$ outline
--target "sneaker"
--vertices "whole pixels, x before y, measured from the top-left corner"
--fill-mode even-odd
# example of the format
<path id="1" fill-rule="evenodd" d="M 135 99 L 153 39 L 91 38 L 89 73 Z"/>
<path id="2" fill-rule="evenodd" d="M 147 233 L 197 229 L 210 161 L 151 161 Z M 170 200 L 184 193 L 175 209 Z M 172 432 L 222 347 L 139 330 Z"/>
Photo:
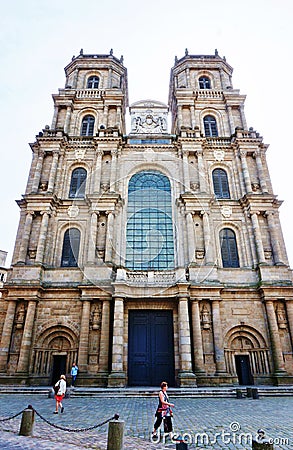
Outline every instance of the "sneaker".
<path id="1" fill-rule="evenodd" d="M 57 414 L 58 414 L 58 411 L 55 411 L 52 413 Z"/>
<path id="2" fill-rule="evenodd" d="M 65 412 L 64 411 L 64 407 L 62 405 L 61 409 L 61 413 Z"/>

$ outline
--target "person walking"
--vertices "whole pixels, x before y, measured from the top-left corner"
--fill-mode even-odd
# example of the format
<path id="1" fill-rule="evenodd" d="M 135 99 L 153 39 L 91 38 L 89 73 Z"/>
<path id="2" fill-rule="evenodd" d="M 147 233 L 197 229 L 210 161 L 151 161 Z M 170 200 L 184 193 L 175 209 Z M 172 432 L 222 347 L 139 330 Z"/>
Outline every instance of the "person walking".
<path id="1" fill-rule="evenodd" d="M 161 390 L 159 393 L 159 403 L 155 414 L 156 418 L 152 435 L 153 437 L 157 436 L 157 431 L 161 424 L 164 419 L 164 433 L 172 433 L 173 429 L 172 422 L 172 417 L 173 413 L 170 407 L 174 407 L 174 404 L 169 402 L 169 399 L 167 393 L 168 386 L 167 382 L 163 381 L 160 386 L 161 386 Z"/>
<path id="2" fill-rule="evenodd" d="M 56 408 L 54 412 L 54 414 L 58 414 L 59 406 L 61 409 L 61 413 L 65 412 L 64 411 L 64 408 L 62 402 L 66 392 L 66 379 L 65 375 L 61 375 L 60 378 L 55 385 L 55 388 L 54 387 L 55 392 Z"/>
<path id="3" fill-rule="evenodd" d="M 75 362 L 74 362 L 71 369 L 71 386 L 74 387 L 74 386 L 78 372 L 78 367 Z"/>

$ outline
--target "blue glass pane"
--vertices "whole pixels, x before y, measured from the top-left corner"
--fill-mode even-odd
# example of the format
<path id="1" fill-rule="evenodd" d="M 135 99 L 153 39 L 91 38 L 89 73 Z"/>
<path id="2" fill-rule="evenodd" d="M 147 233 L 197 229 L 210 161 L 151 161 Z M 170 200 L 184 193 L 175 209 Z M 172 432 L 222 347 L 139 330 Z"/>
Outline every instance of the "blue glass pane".
<path id="1" fill-rule="evenodd" d="M 128 194 L 128 216 L 126 236 L 127 245 L 126 252 L 126 267 L 133 270 L 165 270 L 174 268 L 174 244 L 172 215 L 171 192 L 171 186 L 168 178 L 159 172 L 155 171 L 144 171 L 136 174 L 132 177 L 129 183 Z"/>

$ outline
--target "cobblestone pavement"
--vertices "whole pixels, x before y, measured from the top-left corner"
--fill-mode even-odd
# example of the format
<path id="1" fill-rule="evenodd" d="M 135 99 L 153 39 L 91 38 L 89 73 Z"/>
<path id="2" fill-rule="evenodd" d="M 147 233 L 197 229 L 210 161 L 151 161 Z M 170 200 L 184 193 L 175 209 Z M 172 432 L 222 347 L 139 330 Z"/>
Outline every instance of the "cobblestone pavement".
<path id="1" fill-rule="evenodd" d="M 121 420 L 125 421 L 125 449 L 135 450 L 176 449 L 176 444 L 167 436 L 166 440 L 161 436 L 160 443 L 151 442 L 150 437 L 153 425 L 157 399 L 150 397 L 106 398 L 72 397 L 64 400 L 65 412 L 58 415 L 53 414 L 55 401 L 43 395 L 30 395 L 0 394 L 0 446 L 1 450 L 26 449 L 87 449 L 106 450 L 108 424 L 93 430 L 84 432 L 69 432 L 56 429 L 37 417 L 34 429 L 34 437 L 18 436 L 22 416 L 1 423 L 1 418 L 9 417 L 22 410 L 30 404 L 43 416 L 53 424 L 74 429 L 90 427 L 100 423 L 118 413 Z M 188 444 L 188 449 L 212 449 L 216 450 L 251 449 L 251 438 L 255 437 L 259 428 L 263 429 L 268 437 L 272 438 L 276 450 L 293 449 L 293 397 L 264 397 L 259 399 L 203 398 L 182 398 L 174 396 L 171 400 L 175 403 L 174 412 L 174 431 L 181 434 Z"/>

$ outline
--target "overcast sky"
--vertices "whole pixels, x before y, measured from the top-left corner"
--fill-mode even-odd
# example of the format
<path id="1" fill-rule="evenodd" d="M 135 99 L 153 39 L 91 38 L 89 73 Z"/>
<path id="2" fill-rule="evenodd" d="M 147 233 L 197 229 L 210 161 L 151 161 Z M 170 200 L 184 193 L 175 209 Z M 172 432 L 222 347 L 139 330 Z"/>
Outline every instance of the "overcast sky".
<path id="1" fill-rule="evenodd" d="M 116 57 L 124 56 L 124 65 L 128 68 L 129 103 L 143 99 L 153 99 L 167 103 L 170 72 L 175 56 L 182 57 L 187 47 L 190 54 L 213 54 L 217 47 L 220 56 L 226 56 L 227 62 L 234 68 L 233 86 L 247 96 L 245 111 L 247 123 L 259 132 L 269 146 L 267 157 L 275 194 L 284 202 L 280 210 L 284 235 L 291 266 L 293 266 L 292 200 L 292 139 L 291 108 L 293 104 L 292 71 L 293 13 L 292 0 L 199 0 L 150 0 L 146 1 L 120 0 L 12 0 L 1 3 L 0 28 L 0 51 L 1 59 L 0 82 L 1 155 L 0 200 L 0 249 L 8 252 L 8 265 L 11 260 L 19 218 L 19 209 L 14 200 L 20 199 L 25 190 L 32 155 L 28 142 L 34 142 L 36 134 L 52 121 L 53 107 L 52 95 L 65 85 L 64 68 L 83 47 L 84 53 L 108 54 L 112 47 Z"/>

